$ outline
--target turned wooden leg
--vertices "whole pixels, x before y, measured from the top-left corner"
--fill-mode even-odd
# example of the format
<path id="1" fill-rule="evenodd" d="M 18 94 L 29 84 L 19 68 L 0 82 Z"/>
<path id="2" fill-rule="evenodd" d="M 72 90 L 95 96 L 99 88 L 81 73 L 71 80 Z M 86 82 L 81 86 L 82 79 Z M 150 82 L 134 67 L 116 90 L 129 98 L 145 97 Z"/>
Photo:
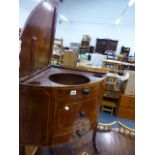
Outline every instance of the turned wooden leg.
<path id="1" fill-rule="evenodd" d="M 93 131 L 93 140 L 92 138 L 93 145 L 95 152 L 95 153 L 99 153 L 99 151 L 96 144 L 96 136 L 97 128 L 97 124 Z"/>
<path id="2" fill-rule="evenodd" d="M 19 145 L 19 155 L 25 155 L 25 146 L 23 145 Z"/>

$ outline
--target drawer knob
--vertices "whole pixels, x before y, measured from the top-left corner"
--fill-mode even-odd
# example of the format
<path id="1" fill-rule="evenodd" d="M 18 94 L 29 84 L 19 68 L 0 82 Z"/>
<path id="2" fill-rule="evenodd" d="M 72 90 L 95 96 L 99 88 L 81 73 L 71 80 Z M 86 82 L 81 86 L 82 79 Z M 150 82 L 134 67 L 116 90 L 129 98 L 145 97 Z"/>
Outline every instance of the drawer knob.
<path id="1" fill-rule="evenodd" d="M 77 134 L 80 138 L 81 137 L 83 136 L 83 132 L 79 130 L 78 129 Z"/>
<path id="2" fill-rule="evenodd" d="M 87 88 L 83 89 L 82 93 L 85 95 L 88 95 L 90 93 L 89 89 L 85 89 Z"/>
<path id="3" fill-rule="evenodd" d="M 81 117 L 85 117 L 86 116 L 86 112 L 82 111 L 80 111 L 80 115 Z"/>
<path id="4" fill-rule="evenodd" d="M 70 110 L 69 106 L 65 106 L 64 108 L 67 112 L 68 111 Z"/>

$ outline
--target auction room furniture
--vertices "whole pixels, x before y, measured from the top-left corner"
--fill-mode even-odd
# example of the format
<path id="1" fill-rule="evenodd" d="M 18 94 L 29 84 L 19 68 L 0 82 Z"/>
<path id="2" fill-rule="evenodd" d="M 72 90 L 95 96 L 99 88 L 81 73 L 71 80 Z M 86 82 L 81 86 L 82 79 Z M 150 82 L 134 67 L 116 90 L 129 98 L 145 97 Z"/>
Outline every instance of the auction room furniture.
<path id="1" fill-rule="evenodd" d="M 107 77 L 105 81 L 105 89 L 103 98 L 101 104 L 101 110 L 103 111 L 107 111 L 111 113 L 112 116 L 114 113 L 114 109 L 116 112 L 117 107 L 117 103 L 119 98 L 120 98 L 120 95 L 121 91 L 119 86 L 117 86 L 117 82 L 118 78 L 117 76 L 112 76 L 108 74 L 107 73 Z"/>
<path id="2" fill-rule="evenodd" d="M 108 60 L 103 60 L 102 67 L 107 69 L 109 72 L 118 73 L 120 67 L 123 66 L 125 66 L 123 68 L 127 67 L 131 67 L 129 66 L 134 67 L 135 67 L 135 64 L 132 64 L 120 61 L 115 60 L 111 60 L 107 59 Z"/>
<path id="3" fill-rule="evenodd" d="M 119 108 L 118 106 L 117 116 L 123 118 L 130 119 L 134 120 L 135 118 L 135 96 L 130 95 L 126 95 L 122 94 L 119 102 Z"/>
<path id="4" fill-rule="evenodd" d="M 63 59 L 63 66 L 70 67 L 74 67 L 74 69 L 77 65 L 77 52 L 76 51 L 68 50 L 64 50 Z"/>
<path id="5" fill-rule="evenodd" d="M 106 51 L 109 50 L 116 51 L 118 42 L 117 40 L 105 39 L 101 39 L 97 38 L 96 41 L 96 48 L 95 52 L 98 53 L 102 54 L 106 54 Z"/>
<path id="6" fill-rule="evenodd" d="M 106 99 L 102 100 L 101 105 L 101 110 L 103 111 L 107 111 L 111 113 L 111 116 L 114 112 L 115 107 L 116 109 L 116 102 L 115 101 L 105 100 Z"/>
<path id="7" fill-rule="evenodd" d="M 55 30 L 55 25 L 57 0 L 44 0 L 37 5 L 30 14 L 23 29 L 21 37 L 22 42 L 20 56 L 20 72 L 19 95 L 19 112 L 20 118 L 19 122 L 20 134 L 20 155 L 25 155 L 25 146 L 35 146 L 40 148 L 45 147 L 43 148 L 51 147 L 51 155 L 58 151 L 61 153 L 61 149 L 64 150 L 64 148 L 68 149 L 76 148 L 77 146 L 81 146 L 85 143 L 90 142 L 93 144 L 95 151 L 97 151 L 95 140 L 96 134 L 96 129 L 98 121 L 99 109 L 99 104 L 102 99 L 104 88 L 104 81 L 106 74 L 102 74 L 83 71 L 76 69 L 69 69 L 61 67 L 55 67 L 49 64 L 51 56 L 51 50 L 53 45 Z"/>

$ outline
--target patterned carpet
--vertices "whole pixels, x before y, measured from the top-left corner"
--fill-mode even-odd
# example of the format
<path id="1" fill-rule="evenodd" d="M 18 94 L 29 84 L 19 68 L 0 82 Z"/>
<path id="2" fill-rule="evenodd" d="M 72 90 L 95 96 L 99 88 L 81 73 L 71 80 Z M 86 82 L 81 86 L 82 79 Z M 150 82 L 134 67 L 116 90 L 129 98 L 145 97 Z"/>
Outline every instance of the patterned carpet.
<path id="1" fill-rule="evenodd" d="M 125 125 L 131 128 L 135 129 L 135 121 L 121 118 L 119 118 L 113 115 L 111 116 L 112 115 L 108 112 L 101 112 L 99 120 L 100 123 L 106 123 L 104 124 L 109 123 L 116 121 L 119 121 Z"/>

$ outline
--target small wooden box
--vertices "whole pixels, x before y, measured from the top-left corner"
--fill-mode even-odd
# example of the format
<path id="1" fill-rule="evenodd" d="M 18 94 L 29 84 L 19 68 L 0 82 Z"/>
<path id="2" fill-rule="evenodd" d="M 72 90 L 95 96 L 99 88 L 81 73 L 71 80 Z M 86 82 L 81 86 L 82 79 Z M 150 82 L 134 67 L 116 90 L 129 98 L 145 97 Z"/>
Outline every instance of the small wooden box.
<path id="1" fill-rule="evenodd" d="M 64 52 L 63 59 L 63 66 L 70 67 L 76 67 L 77 63 L 77 53 L 74 51 L 65 50 Z"/>

